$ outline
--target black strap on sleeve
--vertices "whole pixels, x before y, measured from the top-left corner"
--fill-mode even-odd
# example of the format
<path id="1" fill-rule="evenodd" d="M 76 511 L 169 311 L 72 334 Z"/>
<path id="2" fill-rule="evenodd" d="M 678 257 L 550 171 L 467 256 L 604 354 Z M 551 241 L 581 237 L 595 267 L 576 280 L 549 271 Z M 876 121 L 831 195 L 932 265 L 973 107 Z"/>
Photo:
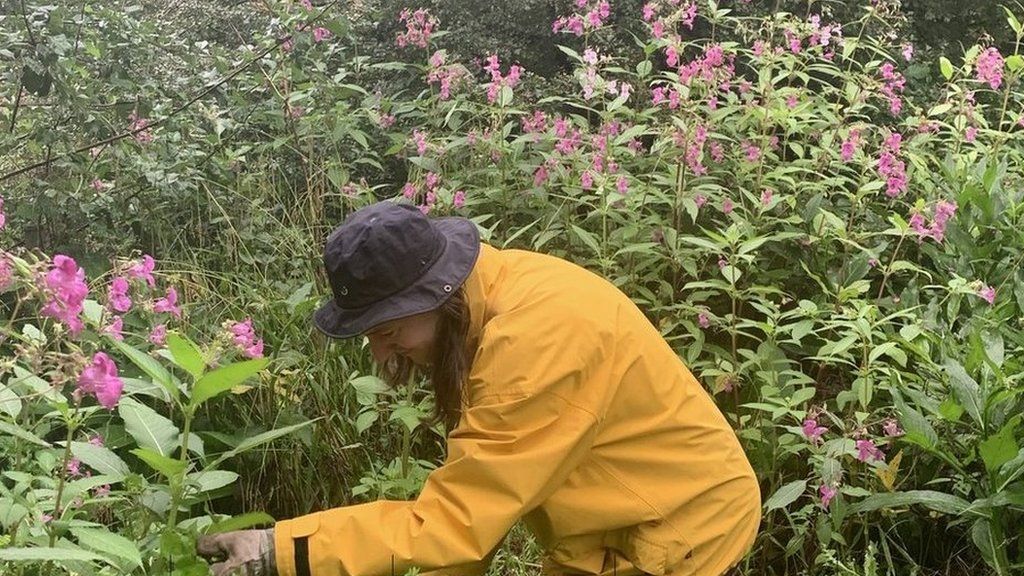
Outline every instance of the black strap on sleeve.
<path id="1" fill-rule="evenodd" d="M 308 537 L 302 537 L 294 540 L 294 558 L 297 576 L 311 576 L 309 561 L 308 541 Z"/>

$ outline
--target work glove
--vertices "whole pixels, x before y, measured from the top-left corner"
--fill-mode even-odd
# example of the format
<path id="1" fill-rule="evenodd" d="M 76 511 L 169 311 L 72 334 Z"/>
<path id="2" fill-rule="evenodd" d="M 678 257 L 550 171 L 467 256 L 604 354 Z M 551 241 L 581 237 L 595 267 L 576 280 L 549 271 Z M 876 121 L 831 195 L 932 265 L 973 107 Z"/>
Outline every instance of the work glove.
<path id="1" fill-rule="evenodd" d="M 273 528 L 264 530 L 243 530 L 200 536 L 196 545 L 197 553 L 201 556 L 212 559 L 224 559 L 211 566 L 214 576 L 277 576 L 273 532 Z"/>

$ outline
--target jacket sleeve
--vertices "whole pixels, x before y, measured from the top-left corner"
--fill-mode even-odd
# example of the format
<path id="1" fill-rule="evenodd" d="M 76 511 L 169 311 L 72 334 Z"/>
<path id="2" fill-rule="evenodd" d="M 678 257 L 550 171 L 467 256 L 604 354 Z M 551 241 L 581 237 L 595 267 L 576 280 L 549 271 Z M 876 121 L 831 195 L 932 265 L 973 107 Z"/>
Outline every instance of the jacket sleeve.
<path id="1" fill-rule="evenodd" d="M 275 527 L 276 559 L 280 576 L 369 576 L 403 574 L 410 566 L 426 570 L 463 567 L 487 558 L 518 519 L 545 501 L 566 479 L 588 453 L 596 433 L 597 416 L 590 409 L 574 401 L 588 376 L 587 362 L 597 351 L 580 349 L 581 337 L 553 346 L 543 343 L 554 335 L 539 337 L 501 328 L 496 318 L 497 327 L 489 325 L 472 368 L 467 391 L 472 401 L 448 439 L 448 456 L 444 464 L 430 474 L 419 497 L 413 502 L 383 501 L 333 509 L 280 522 Z"/>

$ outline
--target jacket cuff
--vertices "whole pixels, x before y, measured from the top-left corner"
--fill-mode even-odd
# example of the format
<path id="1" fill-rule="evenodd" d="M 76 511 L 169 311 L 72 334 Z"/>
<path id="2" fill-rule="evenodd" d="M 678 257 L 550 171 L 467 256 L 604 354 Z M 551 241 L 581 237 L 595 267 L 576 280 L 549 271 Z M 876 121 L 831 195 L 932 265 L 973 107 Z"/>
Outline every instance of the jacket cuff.
<path id="1" fill-rule="evenodd" d="M 274 531 L 274 552 L 278 576 L 311 576 L 311 567 L 309 553 L 308 538 L 319 530 L 320 512 L 275 523 Z"/>

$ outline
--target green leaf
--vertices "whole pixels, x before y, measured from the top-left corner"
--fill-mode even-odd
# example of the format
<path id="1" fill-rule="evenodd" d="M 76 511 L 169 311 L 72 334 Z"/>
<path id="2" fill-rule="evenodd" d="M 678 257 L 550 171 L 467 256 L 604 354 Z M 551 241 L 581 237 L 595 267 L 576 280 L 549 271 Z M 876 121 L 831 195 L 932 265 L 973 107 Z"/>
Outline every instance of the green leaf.
<path id="1" fill-rule="evenodd" d="M 137 448 L 130 451 L 155 470 L 169 480 L 176 478 L 182 474 L 186 467 L 186 463 L 176 459 L 169 458 L 158 453 L 149 448 Z"/>
<path id="2" fill-rule="evenodd" d="M 208 468 L 213 468 L 225 460 L 255 447 L 269 442 L 278 438 L 292 433 L 311 425 L 320 418 L 304 422 L 271 430 L 246 439 L 241 442 L 234 448 L 220 455 Z"/>
<path id="3" fill-rule="evenodd" d="M 126 431 L 133 437 L 140 446 L 148 448 L 163 456 L 171 456 L 179 446 L 179 429 L 168 419 L 147 406 L 128 398 L 123 398 L 118 407 L 118 411 L 125 424 Z"/>
<path id="4" fill-rule="evenodd" d="M 37 562 L 52 561 L 56 562 L 69 561 L 108 561 L 104 557 L 84 550 L 65 548 L 32 547 L 34 548 L 0 548 L 0 560 L 12 562 Z"/>
<path id="5" fill-rule="evenodd" d="M 901 508 L 913 505 L 921 505 L 935 511 L 948 514 L 958 515 L 970 506 L 969 502 L 957 496 L 937 491 L 923 490 L 913 491 L 876 494 L 850 506 L 849 511 L 852 514 L 872 511 L 885 508 Z"/>
<path id="6" fill-rule="evenodd" d="M 238 530 L 251 528 L 255 526 L 270 525 L 275 523 L 274 518 L 263 512 L 252 512 L 236 516 L 226 520 L 212 524 L 206 531 L 207 534 L 221 533 Z"/>
<path id="7" fill-rule="evenodd" d="M 167 335 L 166 341 L 172 356 L 172 361 L 177 365 L 188 372 L 195 378 L 201 378 L 205 370 L 205 364 L 202 353 L 196 344 L 185 336 L 175 333 L 171 333 Z"/>
<path id="8" fill-rule="evenodd" d="M 766 500 L 764 504 L 766 513 L 776 509 L 784 508 L 797 500 L 806 490 L 807 484 L 807 480 L 798 480 L 786 484 L 781 487 Z"/>
<path id="9" fill-rule="evenodd" d="M 67 402 L 67 399 L 56 388 L 46 381 L 18 365 L 13 367 L 14 376 L 8 380 L 8 386 L 12 388 L 23 386 L 27 387 L 32 392 L 41 395 L 50 401 L 57 402 Z"/>
<path id="10" fill-rule="evenodd" d="M 983 424 L 983 413 L 978 384 L 971 378 L 960 364 L 951 358 L 946 358 L 944 365 L 945 369 L 950 378 L 950 385 L 954 395 L 970 416 L 979 424 Z"/>
<path id="11" fill-rule="evenodd" d="M 998 548 L 1004 544 L 1000 542 L 998 544 L 992 535 L 988 519 L 983 518 L 974 522 L 971 532 L 972 540 L 977 547 L 985 561 L 992 567 L 996 567 L 996 559 L 998 556 Z"/>
<path id="12" fill-rule="evenodd" d="M 894 397 L 894 402 L 897 407 L 901 423 L 905 431 L 904 440 L 919 445 L 928 449 L 933 449 L 938 443 L 938 438 L 936 432 L 929 422 L 924 416 L 908 405 L 898 395 Z"/>
<path id="13" fill-rule="evenodd" d="M 422 423 L 421 419 L 422 415 L 420 411 L 414 406 L 397 406 L 392 412 L 388 421 L 393 421 L 400 420 L 411 433 Z"/>
<path id="14" fill-rule="evenodd" d="M 177 399 L 179 395 L 179 391 L 172 376 L 158 361 L 146 354 L 120 341 L 109 339 L 112 344 L 135 364 L 140 369 L 169 392 L 172 398 Z"/>
<path id="15" fill-rule="evenodd" d="M 1007 17 L 1007 21 L 1012 30 L 1014 31 L 1017 36 L 1022 36 L 1022 26 L 1020 22 L 1013 13 L 1007 7 L 1003 6 L 1004 11 Z"/>
<path id="16" fill-rule="evenodd" d="M 186 481 L 195 485 L 200 493 L 212 491 L 229 485 L 235 482 L 239 476 L 237 473 L 231 471 L 213 470 L 207 470 L 205 471 L 195 472 L 187 475 Z"/>
<path id="17" fill-rule="evenodd" d="M 1006 58 L 1006 64 L 1010 71 L 1016 71 L 1024 67 L 1024 58 L 1020 55 L 1015 54 L 1010 56 Z"/>
<path id="18" fill-rule="evenodd" d="M 194 410 L 207 400 L 231 389 L 258 373 L 268 364 L 269 360 L 265 358 L 260 358 L 231 364 L 217 369 L 205 375 L 198 381 L 193 389 L 190 404 L 190 409 Z"/>
<path id="19" fill-rule="evenodd" d="M 125 562 L 115 562 L 122 571 L 129 572 L 133 569 L 141 567 L 142 563 L 141 555 L 136 545 L 126 538 L 103 529 L 80 527 L 72 527 L 71 531 L 77 539 L 80 546 L 98 553 L 108 558 L 120 559 Z"/>
<path id="20" fill-rule="evenodd" d="M 1013 459 L 1005 463 L 1001 468 L 999 476 L 999 482 L 1000 486 L 998 491 L 1002 491 L 1009 485 L 1024 475 L 1024 448 L 1021 448 Z"/>
<path id="21" fill-rule="evenodd" d="M 1020 417 L 1012 418 L 998 433 L 987 438 L 979 444 L 979 451 L 988 471 L 993 473 L 1016 456 L 1020 448 L 1015 440 L 1015 431 L 1020 422 Z"/>
<path id="22" fill-rule="evenodd" d="M 570 224 L 571 227 L 576 236 L 586 244 L 593 252 L 595 256 L 600 256 L 602 252 L 599 244 L 594 235 L 578 226 L 574 224 Z"/>
<path id="23" fill-rule="evenodd" d="M 130 472 L 128 465 L 110 449 L 84 442 L 71 442 L 71 453 L 83 463 L 101 474 L 114 477 L 119 481 L 124 479 Z"/>
<path id="24" fill-rule="evenodd" d="M 371 409 L 361 413 L 358 416 L 355 423 L 357 434 L 361 434 L 371 427 L 377 420 L 379 416 L 377 412 Z"/>
<path id="25" fill-rule="evenodd" d="M 642 79 L 649 75 L 652 70 L 652 64 L 649 60 L 645 60 L 640 62 L 636 65 L 637 76 Z"/>
<path id="26" fill-rule="evenodd" d="M 36 435 L 23 429 L 17 425 L 2 421 L 0 421 L 0 431 L 5 433 L 22 439 L 34 444 L 45 447 L 49 447 L 50 444 Z"/>
<path id="27" fill-rule="evenodd" d="M 22 409 L 22 401 L 19 395 L 6 385 L 0 383 L 0 411 L 10 415 L 12 419 L 17 419 Z"/>
<path id="28" fill-rule="evenodd" d="M 939 58 L 940 64 L 940 70 L 943 76 L 947 81 L 950 80 L 953 74 L 953 65 L 945 56 Z"/>

